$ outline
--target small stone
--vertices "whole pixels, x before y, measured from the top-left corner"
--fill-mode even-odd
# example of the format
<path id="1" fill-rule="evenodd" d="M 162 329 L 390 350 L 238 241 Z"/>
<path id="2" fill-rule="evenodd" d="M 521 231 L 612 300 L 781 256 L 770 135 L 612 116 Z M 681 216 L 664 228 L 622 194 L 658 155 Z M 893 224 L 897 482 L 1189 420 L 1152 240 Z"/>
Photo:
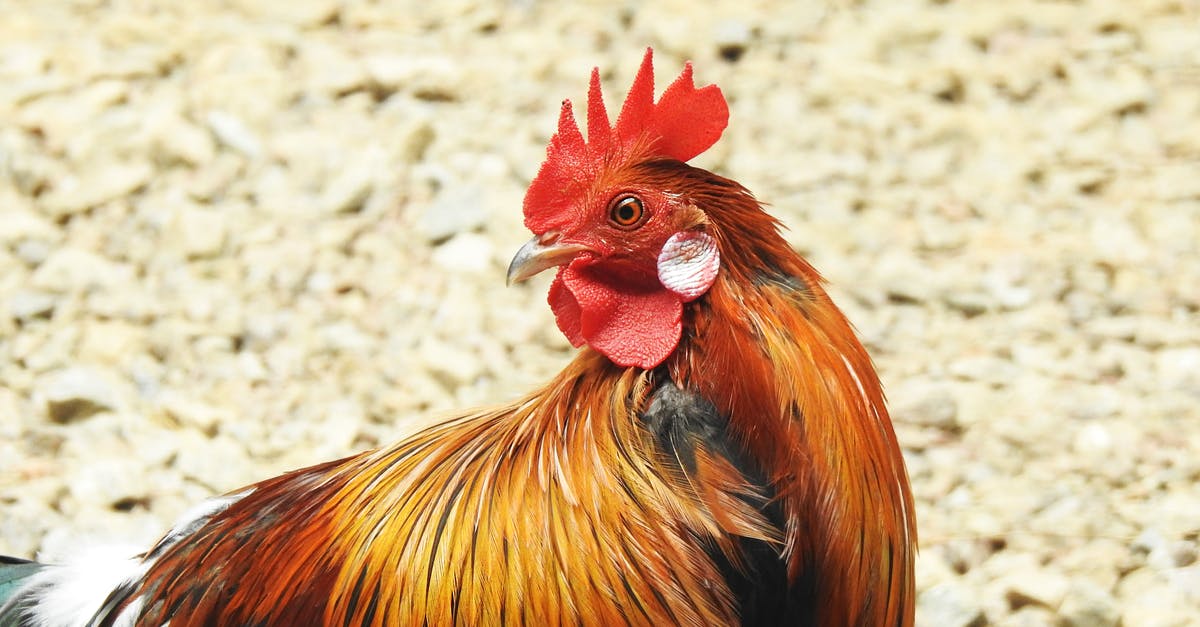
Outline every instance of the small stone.
<path id="1" fill-rule="evenodd" d="M 928 588 L 947 582 L 954 581 L 958 576 L 952 566 L 940 551 L 925 551 L 920 554 L 916 562 L 916 577 L 919 585 Z"/>
<path id="2" fill-rule="evenodd" d="M 1190 388 L 1200 392 L 1200 348 L 1186 347 L 1188 348 L 1170 348 L 1156 353 L 1155 366 L 1161 381 L 1168 385 L 1182 389 Z"/>
<path id="3" fill-rule="evenodd" d="M 373 81 L 386 90 L 393 91 L 404 90 L 422 99 L 435 100 L 457 100 L 462 78 L 458 71 L 459 66 L 451 57 L 442 55 L 379 54 L 367 57 L 364 61 L 367 72 Z"/>
<path id="4" fill-rule="evenodd" d="M 1022 309 L 1030 304 L 1033 298 L 1033 293 L 1031 289 L 1019 283 L 1025 276 L 1012 276 L 1013 273 L 1007 272 L 997 267 L 982 276 L 982 283 L 992 298 L 1004 308 L 1010 310 Z"/>
<path id="5" fill-rule="evenodd" d="M 365 412 L 361 404 L 348 399 L 344 399 L 330 404 L 323 420 L 316 421 L 313 427 L 321 454 L 317 457 L 332 457 L 344 455 L 351 451 L 354 442 L 366 420 Z"/>
<path id="6" fill-rule="evenodd" d="M 281 23 L 314 29 L 337 18 L 343 4 L 336 0 L 293 0 L 284 5 L 268 0 L 238 0 L 232 4 L 245 13 L 268 23 Z"/>
<path id="7" fill-rule="evenodd" d="M 259 354 L 245 351 L 237 352 L 236 358 L 237 368 L 241 375 L 250 381 L 259 382 L 263 382 L 267 380 L 268 372 L 265 364 Z"/>
<path id="8" fill-rule="evenodd" d="M 170 115 L 163 118 L 154 132 L 152 140 L 160 154 L 159 158 L 168 161 L 176 160 L 195 166 L 205 165 L 212 161 L 216 153 L 216 146 L 212 135 L 209 131 L 179 115 Z"/>
<path id="9" fill-rule="evenodd" d="M 130 163 L 109 163 L 81 169 L 82 174 L 77 177 L 70 177 L 62 181 L 41 201 L 41 205 L 50 216 L 59 217 L 83 212 L 109 201 L 132 193 L 148 184 L 154 173 L 153 168 L 147 163 L 139 161 Z"/>
<path id="10" fill-rule="evenodd" d="M 1111 592 L 1119 579 L 1121 572 L 1128 569 L 1132 561 L 1128 542 L 1111 540 L 1095 540 L 1069 551 L 1056 558 L 1056 563 L 1066 572 L 1070 573 L 1074 581 L 1085 579 L 1095 583 L 1102 589 Z"/>
<path id="11" fill-rule="evenodd" d="M 57 302 L 57 297 L 50 293 L 34 290 L 19 290 L 10 297 L 9 306 L 13 318 L 23 323 L 39 319 L 49 318 L 53 312 Z"/>
<path id="12" fill-rule="evenodd" d="M 9 245 L 33 239 L 47 241 L 53 241 L 60 237 L 60 232 L 50 221 L 29 210 L 2 206 L 19 202 L 19 197 L 10 198 L 0 195 L 0 222 L 3 226 L 0 230 L 0 244 Z M 4 155 L 0 153 L 0 163 Z"/>
<path id="13" fill-rule="evenodd" d="M 0 517 L 0 553 L 8 555 L 22 555 L 31 556 L 42 549 L 48 530 L 60 525 L 67 525 L 67 519 L 58 511 L 48 505 L 58 499 L 63 487 L 60 480 L 54 482 L 58 485 L 50 486 L 46 477 L 34 480 L 24 479 L 20 481 L 22 497 L 10 503 L 6 501 L 4 515 Z"/>
<path id="14" fill-rule="evenodd" d="M 717 23 L 714 28 L 713 42 L 717 47 L 718 53 L 728 61 L 737 61 L 745 52 L 750 44 L 752 36 L 752 31 L 749 25 L 744 21 L 735 19 L 725 19 Z"/>
<path id="15" fill-rule="evenodd" d="M 932 184 L 944 178 L 956 160 L 956 154 L 948 147 L 915 150 L 906 158 L 903 171 L 906 179 L 919 184 Z M 944 89 L 954 89 L 952 86 Z"/>
<path id="16" fill-rule="evenodd" d="M 360 211 L 364 206 L 375 188 L 377 173 L 386 168 L 386 154 L 376 146 L 370 146 L 360 152 L 357 156 L 341 167 L 337 173 L 326 185 L 318 205 L 319 209 L 326 214 L 350 213 Z"/>
<path id="17" fill-rule="evenodd" d="M 975 356 L 962 358 L 950 363 L 948 370 L 953 375 L 964 379 L 985 382 L 1000 385 L 1009 383 L 1017 379 L 1021 373 L 1010 360 L 989 356 Z"/>
<path id="18" fill-rule="evenodd" d="M 149 493 L 148 473 L 144 463 L 135 456 L 123 455 L 115 451 L 103 451 L 102 454 L 75 468 L 67 484 L 71 496 L 81 505 L 105 508 L 110 508 L 122 501 L 133 499 L 145 498 Z"/>
<path id="19" fill-rule="evenodd" d="M 957 572 L 964 573 L 972 571 L 987 561 L 990 552 L 985 543 L 968 539 L 954 539 L 941 545 L 943 559 Z M 946 473 L 947 466 L 962 466 L 962 460 L 959 455 L 942 462 L 937 465 L 942 467 L 941 473 Z M 956 493 L 960 489 L 955 489 Z"/>
<path id="20" fill-rule="evenodd" d="M 41 265 L 50 255 L 52 248 L 48 243 L 42 240 L 29 239 L 21 241 L 16 247 L 14 252 L 17 257 L 26 264 L 31 267 L 35 267 Z"/>
<path id="21" fill-rule="evenodd" d="M 881 281 L 890 300 L 901 303 L 927 303 L 935 297 L 936 289 L 933 282 L 929 280 L 930 269 L 914 258 L 894 254 L 890 254 L 880 259 L 878 264 L 882 273 Z"/>
<path id="22" fill-rule="evenodd" d="M 1193 617 L 1184 594 L 1176 588 L 1167 584 L 1164 576 L 1147 568 L 1140 568 L 1126 574 L 1118 585 L 1117 591 L 1121 599 L 1120 610 L 1122 615 L 1120 624 L 1154 627 L 1182 627 L 1194 625 Z"/>
<path id="23" fill-rule="evenodd" d="M 231 438 L 222 436 L 210 438 L 204 437 L 194 430 L 189 429 L 177 431 L 180 447 L 173 461 L 173 469 L 184 477 L 207 487 L 213 492 L 224 492 L 239 488 L 253 473 L 246 448 L 239 442 Z"/>
<path id="24" fill-rule="evenodd" d="M 64 424 L 81 420 L 100 412 L 112 410 L 117 407 L 117 396 L 110 382 L 104 374 L 93 368 L 82 366 L 73 366 L 46 375 L 38 384 L 38 391 L 45 404 L 47 415 L 53 422 Z"/>
<path id="25" fill-rule="evenodd" d="M 1079 454 L 1101 456 L 1108 454 L 1113 448 L 1113 438 L 1109 430 L 1104 424 L 1090 423 L 1085 425 L 1078 431 L 1074 441 L 1073 450 Z"/>
<path id="26" fill-rule="evenodd" d="M 244 321 L 244 328 L 242 334 L 249 347 L 255 349 L 271 345 L 279 338 L 285 326 L 285 315 L 271 312 L 250 312 Z"/>
<path id="27" fill-rule="evenodd" d="M 966 232 L 957 224 L 927 217 L 926 219 L 919 219 L 917 225 L 919 232 L 921 247 L 933 251 L 950 251 L 959 249 L 967 242 Z"/>
<path id="28" fill-rule="evenodd" d="M 356 325 L 349 321 L 340 321 L 323 326 L 318 329 L 317 336 L 320 340 L 321 346 L 328 350 L 340 352 L 361 352 L 367 350 L 375 342 Z"/>
<path id="29" fill-rule="evenodd" d="M 360 62 L 345 48 L 320 41 L 315 39 L 299 49 L 301 64 L 305 71 L 306 83 L 309 90 L 334 96 L 340 96 L 364 88 L 368 82 L 368 77 Z"/>
<path id="30" fill-rule="evenodd" d="M 1121 411 L 1124 401 L 1120 392 L 1110 386 L 1104 385 L 1098 385 L 1082 391 L 1086 393 L 1078 394 L 1076 401 L 1077 405 L 1071 408 L 1072 415 L 1083 420 L 1106 420 L 1118 415 Z M 1090 434 L 1082 437 L 1104 437 L 1097 431 L 1093 430 Z"/>
<path id="31" fill-rule="evenodd" d="M 958 403 L 948 387 L 939 384 L 921 383 L 911 383 L 892 392 L 891 396 L 894 400 L 894 414 L 897 421 L 906 422 L 953 432 L 962 427 L 958 421 Z"/>
<path id="32" fill-rule="evenodd" d="M 1200 565 L 1191 565 L 1191 566 L 1175 568 L 1166 572 L 1166 578 L 1172 587 L 1195 606 L 1200 607 Z"/>
<path id="33" fill-rule="evenodd" d="M 679 55 L 691 55 L 697 41 L 697 34 L 695 30 L 695 23 L 691 20 L 671 19 L 678 16 L 666 10 L 667 4 L 654 11 L 651 4 L 643 5 L 637 13 L 641 26 L 649 30 L 649 37 L 656 42 L 655 47 L 660 53 L 667 52 Z"/>
<path id="34" fill-rule="evenodd" d="M 256 158 L 261 154 L 262 150 L 261 142 L 240 118 L 222 111 L 212 111 L 205 117 L 208 127 L 220 143 L 250 158 Z"/>
<path id="35" fill-rule="evenodd" d="M 1159 529 L 1151 527 L 1145 530 L 1135 538 L 1131 548 L 1135 550 L 1146 554 L 1146 563 L 1149 567 L 1162 571 L 1186 567 L 1196 561 L 1196 548 L 1194 544 L 1186 540 L 1170 541 Z"/>
<path id="36" fill-rule="evenodd" d="M 429 147 L 437 137 L 436 131 L 431 121 L 426 116 L 422 116 L 410 120 L 406 128 L 401 129 L 399 134 L 397 154 L 407 163 L 415 163 L 421 161 Z"/>
<path id="37" fill-rule="evenodd" d="M 1070 585 L 1058 611 L 1062 627 L 1116 627 L 1120 620 L 1117 603 L 1112 594 L 1091 581 L 1084 579 L 1076 579 Z"/>
<path id="38" fill-rule="evenodd" d="M 1142 237 L 1127 220 L 1098 217 L 1092 224 L 1090 232 L 1091 244 L 1099 259 L 1107 263 L 1120 267 L 1136 265 L 1145 260 L 1149 252 Z"/>
<path id="39" fill-rule="evenodd" d="M 162 411 L 181 424 L 190 427 L 207 434 L 214 434 L 223 423 L 231 421 L 234 417 L 230 411 L 190 397 L 184 393 L 172 390 L 162 390 L 157 397 L 157 404 Z"/>
<path id="40" fill-rule="evenodd" d="M 1192 566 L 1197 562 L 1198 550 L 1196 542 L 1187 540 L 1180 540 L 1170 544 L 1169 550 L 1170 562 L 1173 568 L 1181 569 Z M 1200 588 L 1197 588 L 1197 592 L 1200 593 Z"/>
<path id="41" fill-rule="evenodd" d="M 440 267 L 453 272 L 482 273 L 492 267 L 495 249 L 491 239 L 480 234 L 467 232 L 455 235 L 435 249 L 432 256 L 433 262 Z"/>
<path id="42" fill-rule="evenodd" d="M 185 191 L 188 196 L 195 200 L 216 203 L 223 202 L 226 207 L 238 208 L 245 200 L 228 197 L 229 190 L 243 179 L 243 156 L 229 151 L 215 153 L 211 162 L 196 170 L 180 184 L 179 190 Z"/>
<path id="43" fill-rule="evenodd" d="M 1196 534 L 1200 517 L 1200 499 L 1196 498 L 1196 494 L 1193 485 L 1188 482 L 1168 487 L 1155 495 L 1154 512 L 1155 512 L 1154 523 L 1160 529 L 1167 538 L 1192 537 Z"/>
<path id="44" fill-rule="evenodd" d="M 130 265 L 114 262 L 89 251 L 68 247 L 55 250 L 38 268 L 33 274 L 30 280 L 30 286 L 56 292 L 81 292 L 94 287 L 109 287 L 131 282 L 135 273 Z"/>
<path id="45" fill-rule="evenodd" d="M 984 627 L 987 623 L 987 618 L 977 599 L 978 594 L 965 584 L 954 580 L 933 586 L 919 595 L 917 606 L 917 624 L 944 627 Z"/>
<path id="46" fill-rule="evenodd" d="M 1005 597 L 1013 608 L 1018 608 L 1030 605 L 1046 608 L 1056 608 L 1061 604 L 1071 581 L 1060 573 L 1044 569 L 1031 569 L 1021 572 L 1010 573 L 1001 580 Z"/>
<path id="47" fill-rule="evenodd" d="M 1110 110 L 1119 114 L 1127 112 L 1144 110 L 1154 101 L 1154 89 L 1137 70 L 1132 67 L 1118 66 L 1111 81 L 1106 81 L 1097 95 L 1097 101 L 1102 103 Z"/>
<path id="48" fill-rule="evenodd" d="M 988 311 L 993 301 L 988 295 L 980 291 L 970 290 L 963 291 L 955 290 L 946 294 L 944 300 L 950 308 L 956 310 L 969 317 L 977 316 Z"/>
<path id="49" fill-rule="evenodd" d="M 432 243 L 442 242 L 458 233 L 474 230 L 482 226 L 487 221 L 487 210 L 483 202 L 483 193 L 478 187 L 468 184 L 457 184 L 443 189 L 433 201 L 419 214 L 417 228 L 426 240 Z"/>
<path id="50" fill-rule="evenodd" d="M 177 209 L 167 231 L 167 240 L 170 244 L 169 249 L 179 251 L 189 258 L 206 258 L 216 256 L 222 252 L 226 241 L 228 229 L 226 216 L 221 212 L 189 206 L 184 206 Z"/>
<path id="51" fill-rule="evenodd" d="M 1060 627 L 1054 612 L 1049 609 L 1035 606 L 1025 606 L 993 623 L 997 627 Z"/>
<path id="52" fill-rule="evenodd" d="M 479 359 L 472 353 L 456 345 L 445 342 L 441 340 L 430 338 L 423 342 L 420 347 L 419 352 L 426 368 L 451 390 L 460 386 L 472 383 L 483 373 L 483 367 Z"/>

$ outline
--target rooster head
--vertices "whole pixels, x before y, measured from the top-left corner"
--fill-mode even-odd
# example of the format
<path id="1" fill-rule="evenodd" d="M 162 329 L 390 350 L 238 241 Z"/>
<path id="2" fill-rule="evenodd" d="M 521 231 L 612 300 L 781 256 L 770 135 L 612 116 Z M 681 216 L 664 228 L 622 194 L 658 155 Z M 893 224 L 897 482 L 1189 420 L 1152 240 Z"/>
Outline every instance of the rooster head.
<path id="1" fill-rule="evenodd" d="M 706 232 L 707 216 L 658 164 L 687 161 L 714 145 L 728 122 L 728 105 L 717 86 L 694 87 L 690 62 L 656 102 L 654 96 L 652 50 L 648 49 L 614 127 L 610 123 L 602 98 L 598 70 L 593 70 L 588 96 L 586 141 L 575 120 L 570 101 L 563 102 L 557 130 L 547 147 L 547 156 L 524 198 L 524 222 L 535 236 L 517 252 L 508 270 L 509 283 L 521 281 L 549 268 L 559 268 L 548 297 L 560 329 L 574 346 L 589 345 L 620 366 L 650 369 L 660 364 L 675 350 L 681 336 L 683 304 L 701 297 L 715 282 L 721 263 L 715 239 Z"/>

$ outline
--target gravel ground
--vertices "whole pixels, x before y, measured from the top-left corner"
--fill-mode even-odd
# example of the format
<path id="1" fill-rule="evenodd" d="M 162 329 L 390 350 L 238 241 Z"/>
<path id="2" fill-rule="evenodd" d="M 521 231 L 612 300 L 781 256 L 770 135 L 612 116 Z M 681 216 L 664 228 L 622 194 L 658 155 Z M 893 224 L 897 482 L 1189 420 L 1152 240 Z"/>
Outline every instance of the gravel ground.
<path id="1" fill-rule="evenodd" d="M 731 129 L 699 163 L 739 180 L 772 205 L 867 340 L 887 387 L 919 503 L 921 625 L 1200 625 L 1200 325 L 1200 2 L 1185 0 L 1042 2 L 728 2 L 698 11 L 695 2 L 628 3 L 623 10 L 545 3 L 302 1 L 7 0 L 0 28 L 0 553 L 48 557 L 96 540 L 150 542 L 191 502 L 277 473 L 390 441 L 440 412 L 513 397 L 560 369 L 571 353 L 544 304 L 547 279 L 507 290 L 502 283 L 506 260 L 524 240 L 519 200 L 539 164 L 562 97 L 583 100 L 589 68 L 601 66 L 614 107 L 648 44 L 656 48 L 660 82 L 693 58 L 699 83 L 720 83 L 732 105 Z"/>

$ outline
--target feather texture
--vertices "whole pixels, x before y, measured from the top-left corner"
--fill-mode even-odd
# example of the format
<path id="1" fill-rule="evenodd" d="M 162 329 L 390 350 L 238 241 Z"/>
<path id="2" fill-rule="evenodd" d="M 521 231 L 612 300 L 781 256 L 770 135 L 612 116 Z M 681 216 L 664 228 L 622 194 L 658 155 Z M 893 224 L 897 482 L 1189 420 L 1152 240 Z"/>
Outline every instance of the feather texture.
<path id="1" fill-rule="evenodd" d="M 798 607 L 805 607 L 804 624 L 837 625 L 912 625 L 914 611 L 916 527 L 909 480 L 873 364 L 845 317 L 824 292 L 820 275 L 785 243 L 775 222 L 738 183 L 677 162 L 666 161 L 648 164 L 668 184 L 705 209 L 722 254 L 722 275 L 706 297 L 690 306 L 686 323 L 691 333 L 669 361 L 673 379 L 685 381 L 730 417 L 730 436 L 761 464 L 783 510 L 787 568 Z"/>
<path id="2" fill-rule="evenodd" d="M 391 447 L 264 482 L 190 535 L 164 550 L 138 585 L 127 589 L 115 612 L 139 600 L 142 622 L 188 625 L 210 622 L 277 623 L 321 616 L 326 624 L 382 625 L 389 624 L 735 624 L 759 607 L 771 607 L 771 624 L 911 625 L 915 528 L 906 477 L 873 368 L 844 317 L 825 296 L 816 273 L 778 238 L 773 221 L 736 184 L 673 161 L 645 166 L 702 203 L 723 202 L 708 212 L 726 263 L 711 293 L 687 306 L 687 332 L 671 359 L 654 371 L 618 367 L 588 348 L 548 386 L 515 404 L 449 421 Z"/>
<path id="3" fill-rule="evenodd" d="M 642 418 L 656 385 L 676 386 L 653 373 L 616 367 L 595 352 L 586 351 L 546 389 L 512 406 L 447 422 L 393 447 L 260 483 L 253 492 L 162 553 L 139 584 L 126 588 L 113 613 L 138 600 L 141 622 L 275 624 L 321 615 L 327 625 L 433 624 L 729 624 L 737 621 L 738 606 L 709 550 L 715 547 L 725 563 L 741 563 L 735 540 L 747 538 L 782 548 L 780 531 L 758 511 L 765 497 L 712 442 L 720 441 L 724 426 L 688 446 L 688 463 L 680 463 L 678 449 L 660 446 Z"/>

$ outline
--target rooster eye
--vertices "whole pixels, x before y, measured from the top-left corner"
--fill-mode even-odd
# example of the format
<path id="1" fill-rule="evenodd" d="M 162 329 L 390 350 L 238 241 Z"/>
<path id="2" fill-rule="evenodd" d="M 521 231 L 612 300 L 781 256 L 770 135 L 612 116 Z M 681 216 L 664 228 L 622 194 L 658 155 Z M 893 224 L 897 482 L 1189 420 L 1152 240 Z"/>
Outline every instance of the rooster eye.
<path id="1" fill-rule="evenodd" d="M 625 229 L 629 229 L 635 227 L 640 224 L 645 216 L 644 206 L 642 202 L 637 196 L 627 195 L 618 198 L 614 203 L 610 211 L 610 221 L 616 226 Z"/>

